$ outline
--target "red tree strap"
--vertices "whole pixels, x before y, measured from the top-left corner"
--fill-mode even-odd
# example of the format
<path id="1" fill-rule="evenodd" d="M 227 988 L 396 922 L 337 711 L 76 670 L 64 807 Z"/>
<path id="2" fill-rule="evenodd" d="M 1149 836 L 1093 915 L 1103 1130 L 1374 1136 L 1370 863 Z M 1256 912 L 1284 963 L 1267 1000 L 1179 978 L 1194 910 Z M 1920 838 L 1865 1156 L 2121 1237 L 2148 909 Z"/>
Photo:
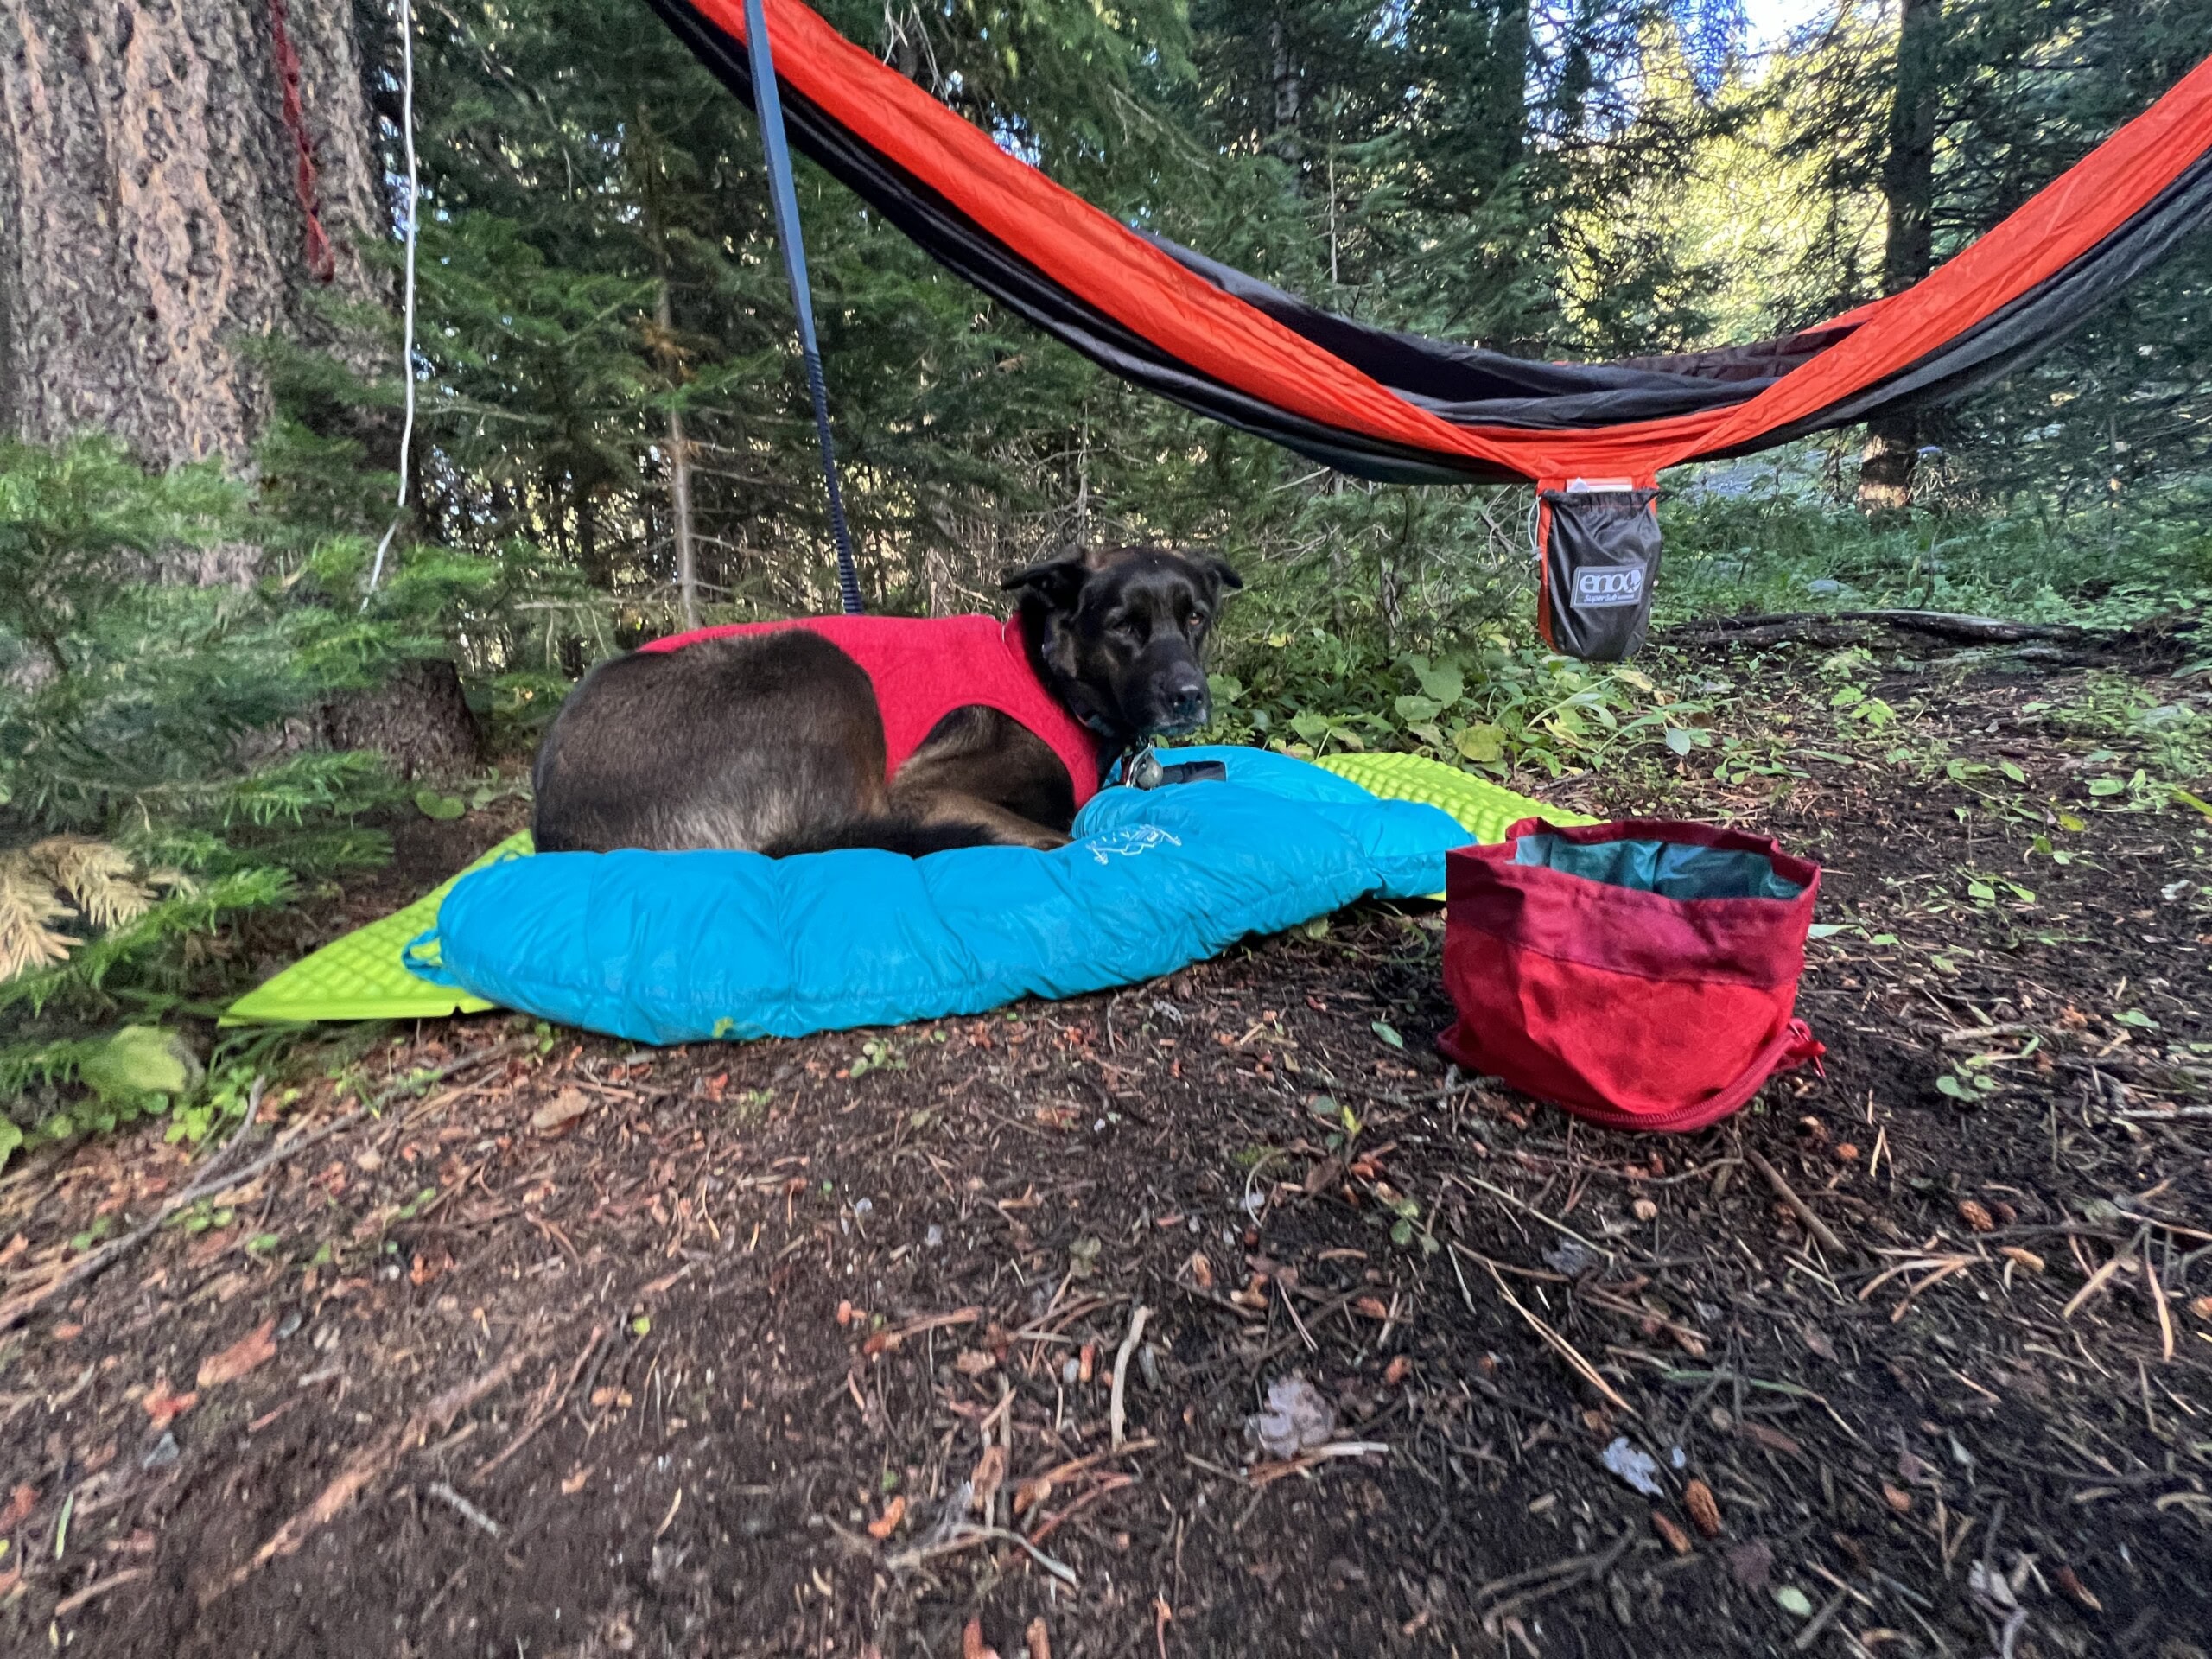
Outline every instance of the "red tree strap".
<path id="1" fill-rule="evenodd" d="M 270 0 L 274 55 L 282 86 L 283 118 L 293 140 L 296 155 L 295 191 L 305 220 L 304 261 L 316 282 L 328 284 L 335 276 L 334 252 L 319 216 L 318 176 L 313 140 L 308 130 L 301 92 L 301 65 L 289 33 L 287 0 Z"/>

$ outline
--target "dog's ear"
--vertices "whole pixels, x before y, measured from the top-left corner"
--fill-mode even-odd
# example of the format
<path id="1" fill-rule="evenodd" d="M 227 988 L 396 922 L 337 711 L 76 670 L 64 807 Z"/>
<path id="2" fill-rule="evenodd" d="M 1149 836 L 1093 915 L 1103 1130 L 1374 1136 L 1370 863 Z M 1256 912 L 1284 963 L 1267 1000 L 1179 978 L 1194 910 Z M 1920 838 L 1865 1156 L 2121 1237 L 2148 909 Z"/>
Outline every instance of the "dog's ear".
<path id="1" fill-rule="evenodd" d="M 1084 555 L 1080 551 L 1065 553 L 1020 569 L 1007 573 L 1001 579 L 1001 588 L 1027 596 L 1033 594 L 1052 610 L 1073 611 L 1077 596 L 1091 572 Z"/>
<path id="2" fill-rule="evenodd" d="M 1192 561 L 1201 571 L 1213 582 L 1217 595 L 1241 591 L 1244 585 L 1238 573 L 1224 560 L 1213 556 L 1198 556 Z"/>

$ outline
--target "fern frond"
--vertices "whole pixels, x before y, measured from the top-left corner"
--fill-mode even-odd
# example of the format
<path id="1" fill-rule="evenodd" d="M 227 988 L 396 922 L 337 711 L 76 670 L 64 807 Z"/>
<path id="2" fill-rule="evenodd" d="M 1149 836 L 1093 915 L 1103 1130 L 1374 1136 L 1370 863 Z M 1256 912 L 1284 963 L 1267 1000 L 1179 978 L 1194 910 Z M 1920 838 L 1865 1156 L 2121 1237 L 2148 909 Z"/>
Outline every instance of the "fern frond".
<path id="1" fill-rule="evenodd" d="M 109 842 L 83 836 L 63 836 L 48 838 L 29 849 L 29 857 L 41 862 L 52 873 L 56 886 L 69 895 L 87 923 L 105 930 L 143 916 L 154 901 L 152 893 L 136 876 L 130 855 Z"/>
<path id="2" fill-rule="evenodd" d="M 8 982 L 32 970 L 61 963 L 80 941 L 55 930 L 52 925 L 69 913 L 58 892 L 22 852 L 0 857 L 0 982 Z"/>

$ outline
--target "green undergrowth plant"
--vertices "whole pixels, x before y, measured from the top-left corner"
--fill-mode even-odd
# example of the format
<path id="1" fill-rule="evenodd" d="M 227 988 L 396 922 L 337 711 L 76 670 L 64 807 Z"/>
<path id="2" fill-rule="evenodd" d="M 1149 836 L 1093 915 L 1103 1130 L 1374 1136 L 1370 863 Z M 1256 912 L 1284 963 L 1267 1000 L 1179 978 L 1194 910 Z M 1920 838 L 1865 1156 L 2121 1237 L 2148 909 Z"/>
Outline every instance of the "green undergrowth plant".
<path id="1" fill-rule="evenodd" d="M 208 1055 L 211 1020 L 256 967 L 244 927 L 345 873 L 384 862 L 389 837 L 360 820 L 397 793 L 381 756 L 320 747 L 318 712 L 328 700 L 373 684 L 395 664 L 435 645 L 435 620 L 483 588 L 484 577 L 423 556 L 402 563 L 388 594 L 364 608 L 355 575 L 368 551 L 359 537 L 309 535 L 278 520 L 213 466 L 149 474 L 112 441 L 92 437 L 54 448 L 0 443 L 0 1161 L 25 1141 L 54 1141 L 166 1112 L 175 1132 L 195 1137 L 232 1113 L 241 1084 Z"/>
<path id="2" fill-rule="evenodd" d="M 1395 653 L 1368 637 L 1346 638 L 1314 627 L 1248 638 L 1226 652 L 1210 680 L 1216 709 L 1208 741 L 1260 744 L 1306 758 L 1370 750 L 1415 753 L 1497 779 L 1581 772 L 1627 752 L 1648 747 L 1683 755 L 1712 744 L 1710 705 L 1630 664 L 1586 664 L 1492 632 L 1472 642 Z"/>
<path id="3" fill-rule="evenodd" d="M 1921 512 L 1903 521 L 1872 519 L 1802 489 L 1769 485 L 1733 495 L 1686 489 L 1662 498 L 1663 572 L 1656 602 L 1660 626 L 1716 614 L 1913 607 L 2116 628 L 2161 615 L 2195 617 L 2212 607 L 2212 529 L 2190 501 L 2169 499 L 2071 513 L 2030 499 L 1985 512 Z"/>

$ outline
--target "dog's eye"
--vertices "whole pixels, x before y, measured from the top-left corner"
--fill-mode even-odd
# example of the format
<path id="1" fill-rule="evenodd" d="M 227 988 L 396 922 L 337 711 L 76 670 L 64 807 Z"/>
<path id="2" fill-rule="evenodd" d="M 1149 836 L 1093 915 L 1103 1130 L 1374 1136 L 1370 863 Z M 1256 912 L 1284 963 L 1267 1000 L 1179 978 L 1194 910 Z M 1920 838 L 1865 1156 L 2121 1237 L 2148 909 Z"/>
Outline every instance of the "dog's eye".
<path id="1" fill-rule="evenodd" d="M 1143 637 L 1144 631 L 1136 619 L 1131 616 L 1125 615 L 1116 619 L 1109 625 L 1109 632 L 1126 639 L 1139 639 Z"/>
<path id="2" fill-rule="evenodd" d="M 1192 611 L 1188 619 L 1186 626 L 1194 630 L 1202 630 L 1209 625 L 1210 620 L 1209 614 L 1202 610 Z"/>

